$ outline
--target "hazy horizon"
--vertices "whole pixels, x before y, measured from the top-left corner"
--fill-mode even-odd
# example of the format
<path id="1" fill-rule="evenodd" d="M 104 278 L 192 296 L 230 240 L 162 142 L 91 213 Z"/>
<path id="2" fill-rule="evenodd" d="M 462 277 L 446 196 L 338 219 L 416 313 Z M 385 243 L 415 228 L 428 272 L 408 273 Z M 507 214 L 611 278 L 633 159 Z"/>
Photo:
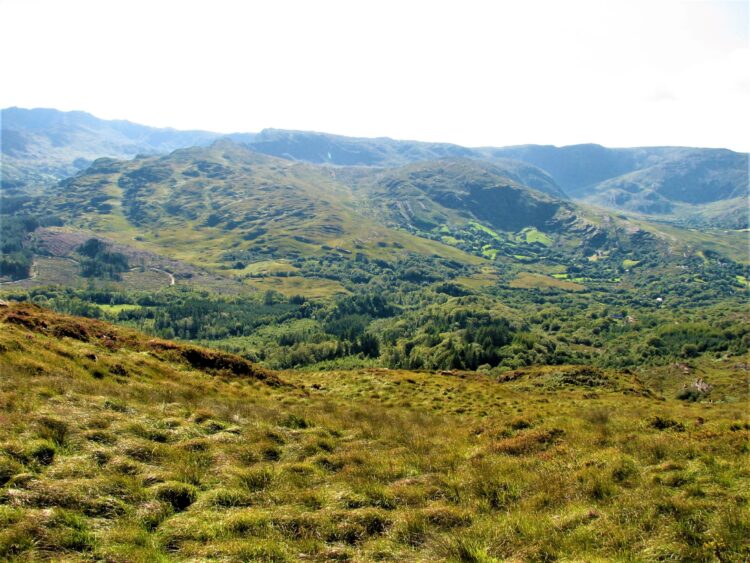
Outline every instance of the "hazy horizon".
<path id="1" fill-rule="evenodd" d="M 104 119 L 83 109 L 61 110 L 57 108 L 43 107 L 26 108 L 18 106 L 0 107 L 2 111 L 13 109 L 28 110 L 48 110 L 59 111 L 63 113 L 84 113 L 106 121 L 119 121 L 159 129 L 179 131 L 194 131 L 227 136 L 241 134 L 258 134 L 265 130 L 277 130 L 336 136 L 351 138 L 372 139 L 389 139 L 394 141 L 451 144 L 471 149 L 490 148 L 504 148 L 518 146 L 529 146 L 533 145 L 544 146 L 552 146 L 558 148 L 582 145 L 598 145 L 613 149 L 624 148 L 656 148 L 663 147 L 686 148 L 711 148 L 732 150 L 734 152 L 750 154 L 750 151 L 736 150 L 729 147 L 710 147 L 695 145 L 635 145 L 623 146 L 606 145 L 592 141 L 563 145 L 540 142 L 504 145 L 463 145 L 449 141 L 439 141 L 428 139 L 419 139 L 388 136 L 357 136 L 341 134 L 335 131 L 304 130 L 297 128 L 266 127 L 256 131 L 219 131 L 204 129 L 184 129 L 176 127 L 166 126 L 162 127 L 138 122 L 125 118 Z"/>
<path id="2" fill-rule="evenodd" d="M 149 126 L 223 133 L 256 132 L 269 128 L 322 132 L 340 135 L 452 143 L 469 147 L 538 144 L 561 146 L 593 142 L 610 147 L 657 146 L 695 146 L 750 151 L 750 109 L 750 57 L 747 1 L 667 0 L 647 2 L 478 2 L 350 3 L 334 1 L 311 4 L 297 1 L 245 4 L 226 2 L 72 2 L 0 0 L 0 13 L 7 24 L 0 45 L 6 55 L 0 106 L 85 111 L 103 119 L 122 119 Z"/>

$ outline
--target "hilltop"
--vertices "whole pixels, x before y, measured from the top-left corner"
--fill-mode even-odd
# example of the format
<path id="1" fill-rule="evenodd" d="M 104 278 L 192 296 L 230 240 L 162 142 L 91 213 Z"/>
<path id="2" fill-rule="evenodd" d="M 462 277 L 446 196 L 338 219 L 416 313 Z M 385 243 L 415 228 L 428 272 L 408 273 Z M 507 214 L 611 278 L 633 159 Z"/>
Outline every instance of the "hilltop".
<path id="1" fill-rule="evenodd" d="M 234 356 L 152 338 L 100 322 L 59 315 L 29 304 L 0 306 L 0 557 L 26 559 L 109 560 L 345 560 L 349 559 L 452 560 L 661 558 L 739 560 L 748 558 L 747 477 L 745 466 L 749 433 L 746 412 L 747 357 L 696 363 L 710 389 L 711 402 L 687 402 L 673 398 L 685 378 L 682 369 L 664 368 L 644 377 L 625 372 L 566 365 L 517 370 L 499 378 L 464 372 L 437 373 L 374 369 L 352 371 L 272 373 Z"/>
<path id="2" fill-rule="evenodd" d="M 446 158 L 389 169 L 373 176 L 363 190 L 368 200 L 375 205 L 380 216 L 385 215 L 397 224 L 426 231 L 448 225 L 465 223 L 467 219 L 477 220 L 497 230 L 515 232 L 529 226 L 551 232 L 555 229 L 574 213 L 574 207 L 563 200 L 568 198 L 554 185 L 547 185 L 539 191 L 521 183 L 518 175 L 496 165 L 469 159 Z"/>

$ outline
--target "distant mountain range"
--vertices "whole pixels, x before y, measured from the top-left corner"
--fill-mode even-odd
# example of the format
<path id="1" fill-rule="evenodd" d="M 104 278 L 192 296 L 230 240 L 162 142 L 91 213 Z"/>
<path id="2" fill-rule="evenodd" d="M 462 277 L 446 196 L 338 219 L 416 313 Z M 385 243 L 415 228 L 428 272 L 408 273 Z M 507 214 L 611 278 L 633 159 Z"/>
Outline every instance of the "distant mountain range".
<path id="1" fill-rule="evenodd" d="M 493 167 L 485 171 L 560 198 L 566 196 L 602 207 L 690 225 L 735 228 L 748 228 L 748 155 L 723 149 L 661 147 L 613 149 L 592 144 L 561 147 L 534 145 L 497 148 L 466 148 L 458 145 L 395 140 L 387 138 L 355 138 L 321 133 L 267 129 L 260 132 L 223 135 L 211 132 L 152 128 L 123 121 L 102 120 L 83 112 L 61 112 L 54 109 L 2 109 L 2 186 L 5 193 L 33 193 L 75 174 L 100 157 L 127 159 L 139 155 L 165 154 L 179 148 L 208 145 L 222 137 L 245 144 L 254 151 L 286 159 L 335 166 L 393 168 L 415 163 L 445 159 L 471 159 L 484 161 Z"/>
<path id="2" fill-rule="evenodd" d="M 559 147 L 530 145 L 486 150 L 486 154 L 525 161 L 543 169 L 573 198 L 599 206 L 652 215 L 679 218 L 691 222 L 742 228 L 747 227 L 748 169 L 748 154 L 719 149 L 664 147 L 611 149 L 596 145 L 582 145 Z"/>
<path id="3" fill-rule="evenodd" d="M 2 161 L 3 169 L 2 182 L 3 188 L 34 187 L 50 185 L 85 168 L 94 160 L 103 156 L 118 158 L 131 158 L 140 153 L 152 154 L 170 152 L 181 147 L 208 144 L 218 136 L 212 133 L 196 131 L 180 131 L 147 127 L 124 121 L 101 120 L 85 112 L 62 112 L 51 109 L 40 109 L 28 110 L 17 108 L 2 109 Z"/>

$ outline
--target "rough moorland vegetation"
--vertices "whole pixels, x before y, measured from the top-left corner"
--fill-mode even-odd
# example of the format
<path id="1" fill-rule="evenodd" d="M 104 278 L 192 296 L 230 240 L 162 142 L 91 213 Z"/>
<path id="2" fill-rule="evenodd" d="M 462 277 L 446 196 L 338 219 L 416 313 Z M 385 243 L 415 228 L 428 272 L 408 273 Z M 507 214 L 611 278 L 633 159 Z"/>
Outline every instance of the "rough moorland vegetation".
<path id="1" fill-rule="evenodd" d="M 463 372 L 434 373 L 379 369 L 271 373 L 236 356 L 151 338 L 94 320 L 62 316 L 31 305 L 9 305 L 0 311 L 0 558 L 133 561 L 178 560 L 586 560 L 642 560 L 741 561 L 749 556 L 747 357 L 724 356 L 696 361 L 687 376 L 683 366 L 663 366 L 636 376 L 630 372 L 571 365 L 518 369 L 495 376 Z M 712 387 L 689 402 L 675 397 L 699 373 Z"/>

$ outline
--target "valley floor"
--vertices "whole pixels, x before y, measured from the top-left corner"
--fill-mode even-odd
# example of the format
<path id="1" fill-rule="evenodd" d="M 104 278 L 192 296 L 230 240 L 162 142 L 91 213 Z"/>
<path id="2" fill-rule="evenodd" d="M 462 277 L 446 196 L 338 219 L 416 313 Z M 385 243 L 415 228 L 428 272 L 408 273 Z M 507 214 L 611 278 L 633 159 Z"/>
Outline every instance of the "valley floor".
<path id="1" fill-rule="evenodd" d="M 747 357 L 700 361 L 715 387 L 708 400 L 695 403 L 676 400 L 672 391 L 682 384 L 669 367 L 638 375 L 579 366 L 546 366 L 505 373 L 500 379 L 472 373 L 437 373 L 376 369 L 347 372 L 269 372 L 228 354 L 158 340 L 96 321 L 61 316 L 27 304 L 0 308 L 0 560 L 233 561 L 337 560 L 462 561 L 642 560 L 741 561 L 750 559 L 750 485 Z"/>

